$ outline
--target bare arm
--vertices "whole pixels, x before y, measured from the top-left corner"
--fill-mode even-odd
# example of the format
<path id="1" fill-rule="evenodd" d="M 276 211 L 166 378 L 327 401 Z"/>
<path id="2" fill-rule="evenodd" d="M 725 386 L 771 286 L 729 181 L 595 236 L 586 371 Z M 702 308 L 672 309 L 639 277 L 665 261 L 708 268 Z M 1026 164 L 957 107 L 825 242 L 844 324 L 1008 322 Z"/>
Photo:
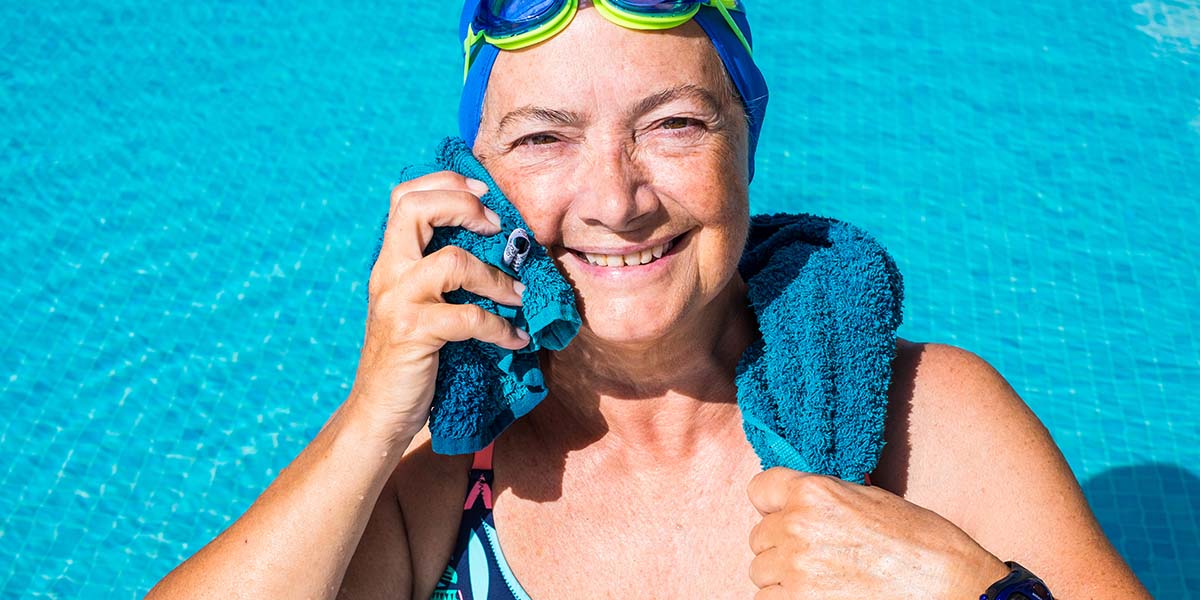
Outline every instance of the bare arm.
<path id="1" fill-rule="evenodd" d="M 345 594 L 368 597 L 411 597 L 412 566 L 407 535 L 397 500 L 395 476 L 400 458 L 429 417 L 436 379 L 439 350 L 448 342 L 474 338 L 514 350 L 528 345 L 529 336 L 502 318 L 474 305 L 445 304 L 443 293 L 462 288 L 511 306 L 520 306 L 522 286 L 500 270 L 487 265 L 461 248 L 444 247 L 426 256 L 423 252 L 436 227 L 463 226 L 481 235 L 494 235 L 500 231 L 500 217 L 479 203 L 487 185 L 448 171 L 414 179 L 394 187 L 384 240 L 368 284 L 369 299 L 365 338 L 353 389 L 347 399 L 308 446 L 235 524 L 157 584 L 148 598 L 333 598 L 338 595 L 353 554 L 356 559 Z"/>
<path id="2" fill-rule="evenodd" d="M 387 503 L 395 504 L 388 480 L 409 440 L 384 443 L 366 429 L 362 420 L 351 419 L 352 406 L 347 401 L 320 433 L 233 525 L 163 579 L 149 592 L 147 599 L 190 598 L 334 598 L 352 556 L 349 550 L 357 546 L 370 519 L 380 522 L 371 537 L 386 536 L 395 552 L 388 567 L 392 579 L 379 581 L 380 587 L 392 593 L 391 598 L 405 597 L 408 593 L 407 548 L 402 529 L 396 529 Z"/>
<path id="3" fill-rule="evenodd" d="M 1016 560 L 1045 580 L 1058 598 L 1150 598 L 1148 594 L 1103 533 L 1066 461 L 1043 425 L 1000 374 L 977 355 L 951 346 L 903 343 L 897 357 L 887 434 L 888 443 L 873 482 L 954 522 L 983 547 L 1002 560 Z"/>
<path id="4" fill-rule="evenodd" d="M 868 487 L 776 466 L 752 478 L 746 491 L 763 518 L 751 531 L 751 579 L 760 589 L 758 598 L 843 597 L 850 590 L 857 598 L 976 598 L 1009 571 L 1001 560 L 1015 560 L 1041 577 L 1058 598 L 1066 600 L 1150 598 L 1103 535 L 1067 465 L 1043 426 L 995 370 L 976 356 L 953 347 L 900 343 L 889 404 L 885 451 Z"/>

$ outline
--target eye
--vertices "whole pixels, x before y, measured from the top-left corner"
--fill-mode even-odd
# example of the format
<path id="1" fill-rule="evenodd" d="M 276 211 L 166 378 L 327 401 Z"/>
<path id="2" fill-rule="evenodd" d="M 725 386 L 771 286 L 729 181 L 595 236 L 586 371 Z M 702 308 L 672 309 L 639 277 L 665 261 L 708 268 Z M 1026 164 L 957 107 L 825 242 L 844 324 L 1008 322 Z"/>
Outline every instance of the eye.
<path id="1" fill-rule="evenodd" d="M 537 133 L 520 138 L 513 146 L 542 146 L 551 144 L 560 140 L 554 136 L 546 133 Z"/>
<path id="2" fill-rule="evenodd" d="M 661 122 L 659 126 L 663 129 L 674 130 L 684 129 L 690 126 L 698 124 L 698 122 L 694 119 L 683 117 L 671 117 Z"/>

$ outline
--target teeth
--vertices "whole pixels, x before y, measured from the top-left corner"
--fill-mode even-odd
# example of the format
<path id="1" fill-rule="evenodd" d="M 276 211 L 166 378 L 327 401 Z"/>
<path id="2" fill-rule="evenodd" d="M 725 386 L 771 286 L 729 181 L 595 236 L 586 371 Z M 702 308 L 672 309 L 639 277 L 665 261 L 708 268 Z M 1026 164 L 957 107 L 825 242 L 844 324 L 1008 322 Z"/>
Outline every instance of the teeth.
<path id="1" fill-rule="evenodd" d="M 645 265 L 661 257 L 670 250 L 672 244 L 669 240 L 667 243 L 631 254 L 625 255 L 614 255 L 583 253 L 589 263 L 598 266 L 615 267 Z"/>

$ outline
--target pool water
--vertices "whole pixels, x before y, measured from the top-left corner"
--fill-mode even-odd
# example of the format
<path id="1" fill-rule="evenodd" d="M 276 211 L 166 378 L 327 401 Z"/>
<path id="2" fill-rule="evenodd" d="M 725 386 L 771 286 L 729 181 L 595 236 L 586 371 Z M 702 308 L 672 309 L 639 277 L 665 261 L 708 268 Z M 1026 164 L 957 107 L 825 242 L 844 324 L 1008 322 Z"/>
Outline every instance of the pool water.
<path id="1" fill-rule="evenodd" d="M 235 520 L 313 435 L 344 398 L 353 380 L 363 330 L 367 264 L 391 185 L 403 165 L 428 159 L 437 140 L 453 131 L 461 64 L 452 3 L 154 3 L 123 0 L 70 6 L 7 2 L 0 16 L 0 205 L 6 230 L 0 242 L 0 460 L 0 593 L 3 597 L 134 598 Z M 754 211 L 810 211 L 851 221 L 874 233 L 893 252 L 907 281 L 905 338 L 956 344 L 982 355 L 1002 372 L 1046 424 L 1067 458 L 1109 536 L 1157 598 L 1188 598 L 1200 587 L 1200 265 L 1193 238 L 1200 223 L 1200 5 L 1196 0 L 963 2 L 904 1 L 858 3 L 789 3 L 786 16 L 752 3 L 758 56 L 773 91 L 752 192 Z"/>

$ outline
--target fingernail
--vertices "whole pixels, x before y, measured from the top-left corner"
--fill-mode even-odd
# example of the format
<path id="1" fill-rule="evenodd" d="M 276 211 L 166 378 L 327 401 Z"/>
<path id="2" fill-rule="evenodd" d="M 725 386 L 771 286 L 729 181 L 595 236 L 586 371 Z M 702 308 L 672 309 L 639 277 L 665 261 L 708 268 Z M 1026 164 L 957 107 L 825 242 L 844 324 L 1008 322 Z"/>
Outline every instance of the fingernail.
<path id="1" fill-rule="evenodd" d="M 524 291 L 526 290 L 526 286 L 522 282 L 518 281 L 514 281 L 513 286 L 514 291 L 519 295 L 523 295 Z"/>
<path id="2" fill-rule="evenodd" d="M 486 218 L 494 225 L 498 228 L 502 227 L 501 223 L 501 219 L 499 215 L 489 208 L 485 207 L 484 209 Z"/>
<path id="3" fill-rule="evenodd" d="M 516 330 L 518 337 L 525 341 L 530 341 L 530 334 L 523 329 L 517 328 Z"/>
<path id="4" fill-rule="evenodd" d="M 487 184 L 483 181 L 471 178 L 467 178 L 467 184 L 471 191 L 475 193 L 479 196 L 482 196 L 488 192 L 489 188 Z"/>

